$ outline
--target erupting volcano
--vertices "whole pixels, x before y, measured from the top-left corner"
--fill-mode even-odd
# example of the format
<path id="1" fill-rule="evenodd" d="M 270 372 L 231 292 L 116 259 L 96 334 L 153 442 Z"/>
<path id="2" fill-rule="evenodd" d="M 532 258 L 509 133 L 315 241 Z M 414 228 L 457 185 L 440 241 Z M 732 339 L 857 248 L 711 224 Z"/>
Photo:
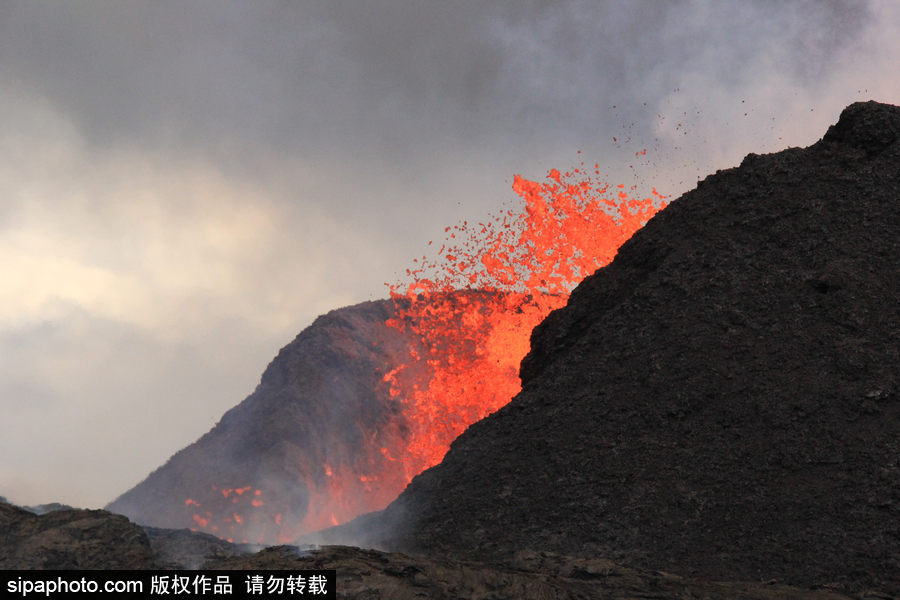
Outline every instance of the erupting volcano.
<path id="1" fill-rule="evenodd" d="M 390 285 L 390 299 L 337 310 L 322 317 L 284 348 L 265 372 L 257 391 L 223 417 L 216 427 L 107 507 L 144 524 L 201 530 L 231 541 L 267 543 L 292 540 L 302 533 L 345 522 L 362 513 L 384 508 L 417 474 L 441 461 L 452 441 L 470 425 L 506 404 L 519 390 L 518 365 L 528 351 L 530 331 L 553 310 L 564 305 L 572 288 L 583 278 L 612 260 L 619 246 L 666 203 L 654 189 L 649 197 L 634 200 L 624 186 L 611 187 L 600 181 L 599 165 L 561 173 L 554 168 L 541 183 L 515 176 L 513 186 L 523 203 L 483 222 L 447 227 L 447 237 L 434 257 L 422 256 L 407 273 L 408 283 Z"/>
<path id="2" fill-rule="evenodd" d="M 336 569 L 344 597 L 514 598 L 583 597 L 900 598 L 900 379 L 900 270 L 900 106 L 856 102 L 811 146 L 745 157 L 739 166 L 711 174 L 653 218 L 660 195 L 633 202 L 622 187 L 610 191 L 582 170 L 550 174 L 544 183 L 514 180 L 525 206 L 479 224 L 453 227 L 435 258 L 417 260 L 408 284 L 391 287 L 391 298 L 330 311 L 299 334 L 267 367 L 256 390 L 206 434 L 108 507 L 143 524 L 210 532 L 224 539 L 321 545 L 308 554 L 283 545 L 251 554 L 208 535 L 133 525 L 102 511 L 65 510 L 39 515 L 0 501 L 0 568 L 119 568 Z"/>

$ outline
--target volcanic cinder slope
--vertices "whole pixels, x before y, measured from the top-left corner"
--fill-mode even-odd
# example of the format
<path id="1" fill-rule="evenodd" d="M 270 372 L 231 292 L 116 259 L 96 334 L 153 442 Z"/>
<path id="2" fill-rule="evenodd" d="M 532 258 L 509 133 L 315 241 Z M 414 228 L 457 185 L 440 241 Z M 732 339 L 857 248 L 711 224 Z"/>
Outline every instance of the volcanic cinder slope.
<path id="1" fill-rule="evenodd" d="M 272 543 L 292 532 L 294 536 L 324 520 L 320 526 L 328 525 L 332 511 L 350 511 L 351 516 L 370 510 L 373 505 L 386 506 L 407 482 L 399 464 L 377 450 L 402 438 L 402 419 L 396 418 L 401 405 L 391 399 L 382 378 L 386 372 L 409 359 L 410 349 L 419 344 L 417 337 L 384 323 L 394 312 L 394 302 L 385 299 L 336 310 L 321 317 L 283 348 L 265 371 L 255 392 L 227 413 L 211 431 L 175 455 L 136 486 L 108 505 L 107 509 L 145 525 L 173 528 L 195 528 L 237 541 Z M 360 480 L 358 473 L 378 472 L 382 480 L 373 484 Z M 345 471 L 358 474 L 342 481 L 339 489 L 333 480 Z"/>
<path id="2" fill-rule="evenodd" d="M 900 321 L 900 108 L 872 102 L 851 104 L 817 144 L 768 155 L 748 155 L 739 167 L 715 173 L 661 212 L 621 248 L 614 262 L 588 278 L 573 292 L 567 307 L 553 313 L 533 332 L 531 352 L 522 363 L 523 390 L 509 405 L 476 424 L 455 441 L 442 463 L 418 476 L 389 508 L 320 535 L 325 542 L 364 542 L 395 550 L 503 561 L 522 548 L 610 558 L 629 564 L 710 579 L 777 580 L 804 586 L 835 583 L 857 590 L 869 586 L 900 595 L 900 400 L 898 396 Z"/>

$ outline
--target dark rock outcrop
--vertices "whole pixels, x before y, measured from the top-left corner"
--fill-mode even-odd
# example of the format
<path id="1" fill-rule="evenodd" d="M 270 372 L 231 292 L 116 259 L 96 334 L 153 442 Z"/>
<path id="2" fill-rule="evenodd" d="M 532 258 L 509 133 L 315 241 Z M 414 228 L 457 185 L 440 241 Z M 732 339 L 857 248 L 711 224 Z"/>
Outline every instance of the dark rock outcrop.
<path id="1" fill-rule="evenodd" d="M 0 502 L 0 569 L 140 569 L 151 568 L 155 565 L 149 540 L 143 529 L 121 516 L 98 510 L 60 509 L 41 515 L 7 503 Z"/>
<path id="2" fill-rule="evenodd" d="M 663 600 L 703 597 L 767 600 L 794 598 L 801 600 L 846 600 L 851 597 L 876 599 L 883 596 L 846 596 L 833 589 L 803 590 L 774 583 L 714 583 L 690 580 L 667 573 L 626 568 L 601 558 L 586 559 L 541 552 L 520 552 L 502 567 L 449 558 L 428 558 L 336 546 L 316 548 L 277 546 L 254 552 L 205 534 L 154 528 L 142 529 L 121 516 L 98 510 L 62 509 L 41 516 L 0 501 L 0 569 L 214 569 L 275 570 L 332 569 L 338 572 L 337 590 L 340 598 L 351 599 L 457 598 L 482 597 L 509 599 L 654 597 Z"/>
<path id="3" fill-rule="evenodd" d="M 764 584 L 739 582 L 715 583 L 687 579 L 667 573 L 626 568 L 602 558 L 587 559 L 542 552 L 519 552 L 501 567 L 451 558 L 430 558 L 336 546 L 313 548 L 278 546 L 254 552 L 211 536 L 185 530 L 143 529 L 114 514 L 96 510 L 63 509 L 42 515 L 0 502 L 0 569 L 211 569 L 276 570 L 335 569 L 338 575 L 337 588 L 339 597 L 347 599 L 461 598 L 488 597 L 500 600 L 509 599 L 653 597 L 663 600 L 704 597 L 767 600 L 786 598 L 828 600 L 846 600 L 851 597 L 832 589 L 802 590 L 770 582 Z"/>
<path id="4" fill-rule="evenodd" d="M 833 583 L 852 590 L 873 587 L 900 595 L 900 274 L 900 108 L 871 102 L 851 105 L 818 144 L 768 155 L 748 155 L 739 167 L 715 173 L 661 212 L 621 248 L 614 262 L 583 281 L 564 308 L 552 314 L 532 334 L 532 350 L 522 364 L 523 391 L 506 407 L 474 425 L 456 440 L 442 463 L 418 476 L 389 508 L 318 536 L 321 541 L 362 541 L 390 549 L 505 561 L 523 548 L 616 560 L 629 565 L 715 580 L 777 580 L 804 586 Z"/>
<path id="5" fill-rule="evenodd" d="M 664 572 L 625 568 L 603 558 L 579 558 L 544 552 L 520 551 L 502 567 L 456 559 L 414 556 L 348 547 L 332 546 L 305 552 L 293 547 L 272 547 L 254 555 L 216 562 L 215 569 L 336 569 L 338 597 L 348 600 L 414 600 L 424 598 L 432 600 L 457 600 L 461 598 L 489 598 L 495 600 L 536 600 L 559 599 L 586 600 L 598 598 L 652 598 L 658 600 L 684 600 L 698 598 L 741 600 L 847 600 L 851 597 L 830 589 L 802 590 L 774 582 L 759 583 L 695 581 Z M 884 598 L 878 594 L 856 598 Z"/>

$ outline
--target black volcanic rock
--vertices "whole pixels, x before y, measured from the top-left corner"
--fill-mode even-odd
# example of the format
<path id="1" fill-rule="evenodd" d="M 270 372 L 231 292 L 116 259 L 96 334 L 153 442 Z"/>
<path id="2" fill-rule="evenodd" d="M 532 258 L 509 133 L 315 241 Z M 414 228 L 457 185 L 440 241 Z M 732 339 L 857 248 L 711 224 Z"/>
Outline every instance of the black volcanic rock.
<path id="1" fill-rule="evenodd" d="M 630 569 L 601 558 L 590 559 L 528 551 L 517 554 L 504 567 L 445 557 L 439 559 L 337 546 L 310 548 L 277 546 L 250 553 L 247 548 L 230 544 L 210 535 L 186 531 L 138 527 L 121 516 L 98 510 L 61 509 L 41 516 L 0 501 L 0 570 L 15 569 L 105 569 L 197 569 L 278 570 L 335 569 L 338 575 L 337 590 L 340 598 L 361 600 L 419 598 L 449 599 L 473 597 L 518 600 L 554 598 L 638 597 L 671 600 L 690 598 L 729 598 L 749 600 L 781 600 L 785 598 L 825 600 L 848 600 L 852 598 L 831 589 L 805 590 L 769 583 L 696 581 L 661 572 Z"/>
<path id="2" fill-rule="evenodd" d="M 332 569 L 337 572 L 337 595 L 344 600 L 457 600 L 463 598 L 502 600 L 585 600 L 597 598 L 651 598 L 657 600 L 717 599 L 742 600 L 848 600 L 852 597 L 830 589 L 802 590 L 771 582 L 762 583 L 697 581 L 662 572 L 626 568 L 602 558 L 579 558 L 543 552 L 525 551 L 518 553 L 502 566 L 467 561 L 463 558 L 413 556 L 340 546 L 328 546 L 310 551 L 300 551 L 297 547 L 281 546 L 266 549 L 253 555 L 225 559 L 209 564 L 205 568 L 256 570 L 278 569 L 292 571 L 307 569 Z M 856 596 L 875 600 L 883 595 Z"/>
<path id="3" fill-rule="evenodd" d="M 856 590 L 869 586 L 900 595 L 900 276 L 900 108 L 871 102 L 851 105 L 818 144 L 768 155 L 748 155 L 739 167 L 715 173 L 662 211 L 621 248 L 614 262 L 583 281 L 564 308 L 554 313 L 532 333 L 532 350 L 522 363 L 523 390 L 509 405 L 474 425 L 456 440 L 442 463 L 418 476 L 391 507 L 320 535 L 325 542 L 356 540 L 392 549 L 503 561 L 522 548 L 610 558 L 630 565 L 717 580 L 776 580 L 801 585 L 837 584 Z"/>
<path id="4" fill-rule="evenodd" d="M 136 569 L 153 568 L 155 564 L 149 541 L 145 531 L 122 516 L 99 510 L 59 509 L 41 515 L 0 501 L 0 569 Z"/>

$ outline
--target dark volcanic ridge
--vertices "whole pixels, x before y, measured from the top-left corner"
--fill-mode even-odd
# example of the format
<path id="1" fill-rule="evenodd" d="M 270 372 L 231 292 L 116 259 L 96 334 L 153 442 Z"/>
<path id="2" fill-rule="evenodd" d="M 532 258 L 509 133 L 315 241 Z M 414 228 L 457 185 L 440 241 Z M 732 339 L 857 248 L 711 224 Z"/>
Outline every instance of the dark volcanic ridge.
<path id="1" fill-rule="evenodd" d="M 136 486 L 105 507 L 146 526 L 197 529 L 234 542 L 269 544 L 289 541 L 300 534 L 322 528 L 386 506 L 395 498 L 417 471 L 409 459 L 410 418 L 423 418 L 415 413 L 410 417 L 410 402 L 384 379 L 403 367 L 403 385 L 429 384 L 422 337 L 406 325 L 416 324 L 420 316 L 403 314 L 410 302 L 401 297 L 340 308 L 318 318 L 278 353 L 265 371 L 254 393 L 226 413 L 208 433 L 176 454 Z M 443 308 L 499 298 L 497 293 L 465 289 L 431 296 L 429 307 L 439 302 Z M 460 345 L 453 356 L 463 361 L 475 360 L 478 352 L 474 345 Z M 442 407 L 427 416 L 440 424 L 451 408 Z M 460 421 L 466 416 L 450 415 Z"/>
<path id="2" fill-rule="evenodd" d="M 111 514 L 105 511 L 62 508 L 40 515 L 29 510 L 0 501 L 0 569 L 118 569 L 145 568 L 152 563 L 153 555 L 149 541 L 141 528 L 128 521 L 124 516 Z"/>
<path id="3" fill-rule="evenodd" d="M 383 454 L 369 450 L 389 445 L 401 406 L 390 398 L 382 378 L 386 372 L 407 360 L 418 339 L 384 322 L 394 315 L 394 302 L 383 299 L 333 311 L 319 318 L 282 349 L 266 369 L 256 390 L 238 405 L 227 412 L 212 430 L 178 453 L 139 484 L 105 507 L 144 525 L 167 528 L 197 528 L 236 541 L 275 543 L 287 532 L 301 533 L 315 490 L 328 490 L 330 470 L 354 467 L 360 472 L 375 471 L 400 480 L 404 474 Z M 372 493 L 358 480 L 340 499 L 359 515 L 371 500 Z M 384 507 L 403 487 L 395 481 L 392 496 L 384 499 Z"/>
<path id="4" fill-rule="evenodd" d="M 713 580 L 777 580 L 804 586 L 835 584 L 858 590 L 869 586 L 900 595 L 900 403 L 898 399 L 900 312 L 900 107 L 870 102 L 852 104 L 817 144 L 768 155 L 748 155 L 739 167 L 715 173 L 661 212 L 620 249 L 615 261 L 579 284 L 566 307 L 552 314 L 533 332 L 531 352 L 522 363 L 523 390 L 509 405 L 469 428 L 453 445 L 442 463 L 417 477 L 388 509 L 322 533 L 317 540 L 363 544 L 435 556 L 467 556 L 500 563 L 522 549 L 613 559 L 624 564 Z"/>

